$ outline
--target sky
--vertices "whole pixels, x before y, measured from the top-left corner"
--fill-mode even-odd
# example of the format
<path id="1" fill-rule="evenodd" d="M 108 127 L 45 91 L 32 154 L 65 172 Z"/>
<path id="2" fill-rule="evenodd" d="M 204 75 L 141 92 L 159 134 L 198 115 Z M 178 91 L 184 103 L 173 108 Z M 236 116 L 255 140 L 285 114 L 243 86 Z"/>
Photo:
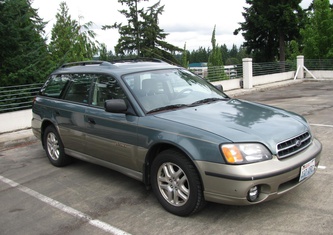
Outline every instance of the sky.
<path id="1" fill-rule="evenodd" d="M 242 13 L 247 5 L 245 0 L 207 0 L 203 1 L 187 0 L 161 0 L 161 5 L 164 5 L 164 11 L 159 17 L 159 27 L 165 31 L 168 35 L 165 40 L 171 44 L 183 48 L 186 42 L 186 49 L 190 51 L 199 49 L 199 47 L 208 48 L 212 48 L 211 39 L 214 26 L 216 26 L 215 38 L 218 45 L 226 45 L 230 50 L 234 44 L 238 47 L 245 41 L 241 34 L 233 35 L 234 30 L 240 27 L 239 23 L 244 21 Z M 48 23 L 45 29 L 45 37 L 50 38 L 53 25 L 56 23 L 56 15 L 59 11 L 61 2 L 66 2 L 71 17 L 83 24 L 90 21 L 94 23 L 93 29 L 97 35 L 96 40 L 107 45 L 107 49 L 114 51 L 114 47 L 117 43 L 119 36 L 118 31 L 114 29 L 108 30 L 101 30 L 101 25 L 111 25 L 116 22 L 119 23 L 127 23 L 126 17 L 118 11 L 126 8 L 120 4 L 117 0 L 96 0 L 92 1 L 84 0 L 32 0 L 32 7 L 37 9 L 38 14 L 42 19 Z M 149 0 L 149 2 L 143 2 L 139 3 L 139 7 L 143 7 L 152 6 L 158 0 Z M 305 8 L 309 6 L 312 0 L 302 0 L 301 6 Z M 333 0 L 329 0 L 332 4 Z"/>

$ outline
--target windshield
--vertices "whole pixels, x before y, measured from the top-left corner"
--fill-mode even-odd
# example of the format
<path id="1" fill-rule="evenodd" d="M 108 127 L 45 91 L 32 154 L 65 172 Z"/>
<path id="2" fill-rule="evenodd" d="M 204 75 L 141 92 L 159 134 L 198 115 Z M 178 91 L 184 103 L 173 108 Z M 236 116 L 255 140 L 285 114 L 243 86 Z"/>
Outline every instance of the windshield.
<path id="1" fill-rule="evenodd" d="M 197 105 L 209 101 L 215 101 L 228 98 L 224 93 L 220 91 L 200 77 L 184 69 L 170 69 L 168 70 L 162 70 L 148 71 L 127 75 L 123 77 L 125 82 L 139 103 L 146 113 L 163 110 L 163 108 L 172 109 L 179 107 L 183 107 Z"/>

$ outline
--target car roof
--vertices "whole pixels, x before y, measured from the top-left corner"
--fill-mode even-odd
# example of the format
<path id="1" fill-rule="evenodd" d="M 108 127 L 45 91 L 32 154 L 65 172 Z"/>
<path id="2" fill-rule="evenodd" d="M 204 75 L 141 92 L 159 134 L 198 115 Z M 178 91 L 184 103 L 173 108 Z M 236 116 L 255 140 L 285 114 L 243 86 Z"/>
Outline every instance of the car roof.
<path id="1" fill-rule="evenodd" d="M 179 68 L 178 66 L 172 65 L 161 60 L 155 59 L 132 59 L 130 60 L 118 60 L 113 62 L 99 61 L 85 61 L 69 63 L 63 65 L 52 73 L 53 74 L 78 73 L 106 73 L 115 74 L 119 76 L 130 73 L 139 72 L 150 70 L 154 70 L 175 68 Z"/>

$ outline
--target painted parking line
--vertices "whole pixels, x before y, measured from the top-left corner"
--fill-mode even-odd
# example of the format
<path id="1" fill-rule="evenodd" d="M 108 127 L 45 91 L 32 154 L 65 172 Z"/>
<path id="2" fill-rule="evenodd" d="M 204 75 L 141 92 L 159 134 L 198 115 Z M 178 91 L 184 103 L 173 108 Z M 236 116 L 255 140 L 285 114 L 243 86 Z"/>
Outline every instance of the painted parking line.
<path id="1" fill-rule="evenodd" d="M 39 193 L 31 189 L 13 181 L 0 175 L 0 180 L 8 185 L 21 191 L 45 203 L 66 213 L 79 218 L 86 221 L 91 225 L 104 231 L 116 235 L 130 235 L 130 234 L 102 221 L 94 219 L 88 215 L 66 205 L 53 199 Z"/>
<path id="2" fill-rule="evenodd" d="M 323 127 L 328 127 L 333 128 L 333 125 L 317 124 L 310 124 L 310 126 L 314 126 Z"/>

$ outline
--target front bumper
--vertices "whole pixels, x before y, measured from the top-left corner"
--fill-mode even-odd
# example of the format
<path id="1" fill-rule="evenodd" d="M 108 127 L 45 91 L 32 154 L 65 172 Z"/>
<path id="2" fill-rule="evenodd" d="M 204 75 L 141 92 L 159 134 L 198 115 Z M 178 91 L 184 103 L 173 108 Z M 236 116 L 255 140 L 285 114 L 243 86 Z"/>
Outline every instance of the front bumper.
<path id="1" fill-rule="evenodd" d="M 212 163 L 201 161 L 196 162 L 201 175 L 204 188 L 204 196 L 207 201 L 233 205 L 247 205 L 254 204 L 273 199 L 294 188 L 306 181 L 308 178 L 301 181 L 299 179 L 301 166 L 313 159 L 315 159 L 316 170 L 319 164 L 322 147 L 321 143 L 318 140 L 314 139 L 311 145 L 306 149 L 288 158 L 280 160 L 275 156 L 270 160 L 257 163 L 242 165 L 232 165 Z M 259 186 L 260 190 L 259 196 L 254 202 L 250 202 L 247 198 L 248 191 L 254 186 Z"/>

